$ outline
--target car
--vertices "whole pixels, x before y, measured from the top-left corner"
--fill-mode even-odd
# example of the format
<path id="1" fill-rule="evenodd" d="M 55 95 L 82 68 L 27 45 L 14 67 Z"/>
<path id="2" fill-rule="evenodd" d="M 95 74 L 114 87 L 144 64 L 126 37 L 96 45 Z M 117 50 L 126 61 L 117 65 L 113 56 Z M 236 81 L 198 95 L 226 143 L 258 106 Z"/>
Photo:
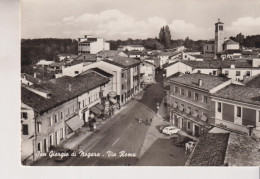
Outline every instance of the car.
<path id="1" fill-rule="evenodd" d="M 192 141 L 192 139 L 188 137 L 183 136 L 179 136 L 181 137 L 178 137 L 174 140 L 173 141 L 174 145 L 179 146 L 183 146 L 181 147 L 185 146 L 185 143 Z"/>
<path id="2" fill-rule="evenodd" d="M 162 133 L 169 135 L 177 134 L 177 133 L 181 130 L 173 126 L 167 126 L 169 127 L 165 127 L 162 131 Z"/>
<path id="3" fill-rule="evenodd" d="M 55 152 L 54 156 L 54 160 L 58 162 L 62 162 L 66 160 L 71 157 L 71 155 L 74 151 L 70 149 L 64 148 L 63 149 L 59 149 L 59 150 Z"/>

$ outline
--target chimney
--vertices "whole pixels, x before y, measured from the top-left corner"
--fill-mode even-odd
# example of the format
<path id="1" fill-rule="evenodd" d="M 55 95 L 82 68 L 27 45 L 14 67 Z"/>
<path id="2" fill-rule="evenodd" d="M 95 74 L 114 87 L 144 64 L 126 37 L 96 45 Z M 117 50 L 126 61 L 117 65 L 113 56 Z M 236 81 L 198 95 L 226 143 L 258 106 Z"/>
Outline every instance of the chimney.
<path id="1" fill-rule="evenodd" d="M 68 88 L 70 92 L 72 91 L 71 87 L 73 86 L 70 84 L 69 83 L 69 88 Z"/>
<path id="2" fill-rule="evenodd" d="M 34 78 L 38 78 L 36 76 L 36 72 L 34 72 Z"/>
<path id="3" fill-rule="evenodd" d="M 198 85 L 201 86 L 202 86 L 202 79 L 199 79 L 198 81 Z"/>

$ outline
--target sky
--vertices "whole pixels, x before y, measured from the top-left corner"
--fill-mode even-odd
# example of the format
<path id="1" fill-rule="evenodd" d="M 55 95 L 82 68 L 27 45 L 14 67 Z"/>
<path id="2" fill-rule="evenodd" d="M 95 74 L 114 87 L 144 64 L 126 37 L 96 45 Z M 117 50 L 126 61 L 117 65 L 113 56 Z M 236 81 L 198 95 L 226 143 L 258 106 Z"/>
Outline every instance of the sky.
<path id="1" fill-rule="evenodd" d="M 124 40 L 129 38 L 136 39 L 142 39 L 158 37 L 159 31 L 162 26 L 168 25 L 170 28 L 172 39 L 183 39 L 187 37 L 194 40 L 205 40 L 214 38 L 214 24 L 219 18 L 224 24 L 225 37 L 234 36 L 240 32 L 245 35 L 253 35 L 260 34 L 260 0 L 21 0 L 21 34 L 22 38 L 69 38 L 75 39 L 83 37 L 88 34 L 91 34 L 99 37 L 103 37 L 107 40 L 115 40 L 119 39 Z"/>

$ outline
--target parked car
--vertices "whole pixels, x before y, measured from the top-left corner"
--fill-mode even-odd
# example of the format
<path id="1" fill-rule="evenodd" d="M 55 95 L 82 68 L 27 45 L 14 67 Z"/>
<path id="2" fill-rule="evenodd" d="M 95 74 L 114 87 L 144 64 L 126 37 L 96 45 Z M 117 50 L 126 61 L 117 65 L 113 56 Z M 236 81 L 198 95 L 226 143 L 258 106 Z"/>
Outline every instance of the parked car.
<path id="1" fill-rule="evenodd" d="M 59 150 L 55 153 L 60 154 L 56 156 L 55 155 L 54 160 L 58 162 L 62 162 L 66 160 L 71 157 L 71 155 L 74 151 L 70 149 L 68 149 L 64 148 Z"/>
<path id="2" fill-rule="evenodd" d="M 179 146 L 185 146 L 185 143 L 192 141 L 192 139 L 188 137 L 182 136 L 179 137 L 174 140 L 173 141 L 174 145 Z"/>
<path id="3" fill-rule="evenodd" d="M 181 130 L 173 126 L 167 126 L 169 127 L 165 127 L 162 131 L 162 133 L 169 135 L 172 135 L 177 133 Z"/>

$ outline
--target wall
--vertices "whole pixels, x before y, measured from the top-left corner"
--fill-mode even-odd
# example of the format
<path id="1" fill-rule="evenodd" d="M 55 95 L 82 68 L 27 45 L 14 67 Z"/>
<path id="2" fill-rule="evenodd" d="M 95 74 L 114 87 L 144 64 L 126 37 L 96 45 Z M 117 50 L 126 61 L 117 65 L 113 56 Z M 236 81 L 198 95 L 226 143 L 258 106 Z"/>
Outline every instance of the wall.
<path id="1" fill-rule="evenodd" d="M 27 158 L 31 155 L 33 154 L 33 147 L 35 136 L 35 119 L 34 119 L 36 114 L 34 112 L 32 108 L 28 106 L 23 103 L 21 103 L 21 113 L 24 112 L 28 113 L 27 114 L 27 119 L 22 118 L 22 115 L 21 118 L 21 159 L 22 161 Z M 23 135 L 22 130 L 22 126 L 23 124 L 28 125 L 28 135 Z M 30 159 L 33 160 L 32 156 Z"/>
<path id="2" fill-rule="evenodd" d="M 232 79 L 235 80 L 242 80 L 247 76 L 245 76 L 248 70 L 249 72 L 250 70 L 250 76 L 247 77 L 249 77 L 254 76 L 258 74 L 260 74 L 260 72 L 259 68 L 223 68 L 222 70 L 222 74 L 223 74 L 227 73 L 225 72 L 228 71 L 228 75 L 227 77 Z M 238 76 L 236 76 L 236 71 L 240 71 L 240 75 Z"/>
<path id="3" fill-rule="evenodd" d="M 50 145 L 50 136 L 52 136 L 52 142 L 54 146 L 59 143 L 66 138 L 65 123 L 65 122 L 70 116 L 75 114 L 76 112 L 77 114 L 77 98 L 75 98 L 62 104 L 52 109 L 41 115 L 36 119 L 37 123 L 41 123 L 41 132 L 38 132 L 38 128 L 36 126 L 36 138 L 34 151 L 35 149 L 35 154 L 39 153 L 37 152 L 37 147 L 38 143 L 41 143 L 41 152 L 46 152 L 44 149 L 43 145 L 44 143 L 44 139 L 46 139 L 47 143 L 47 152 Z M 54 115 L 57 115 L 58 119 L 58 120 L 55 124 Z M 60 138 L 61 133 L 60 132 L 62 128 L 63 134 L 63 139 Z M 72 111 L 70 115 L 66 115 L 68 111 L 69 108 L 71 112 Z M 57 141 L 55 138 L 55 132 L 59 133 L 58 134 L 57 137 Z M 49 121 L 50 117 L 52 120 L 52 126 L 51 126 Z M 76 107 L 76 109 L 74 113 L 73 111 L 73 105 L 75 110 Z M 61 111 L 63 114 L 62 120 L 61 117 Z"/>
<path id="4" fill-rule="evenodd" d="M 233 50 L 239 49 L 239 44 L 226 44 L 224 47 L 226 48 L 223 50 L 232 50 L 235 49 Z"/>

